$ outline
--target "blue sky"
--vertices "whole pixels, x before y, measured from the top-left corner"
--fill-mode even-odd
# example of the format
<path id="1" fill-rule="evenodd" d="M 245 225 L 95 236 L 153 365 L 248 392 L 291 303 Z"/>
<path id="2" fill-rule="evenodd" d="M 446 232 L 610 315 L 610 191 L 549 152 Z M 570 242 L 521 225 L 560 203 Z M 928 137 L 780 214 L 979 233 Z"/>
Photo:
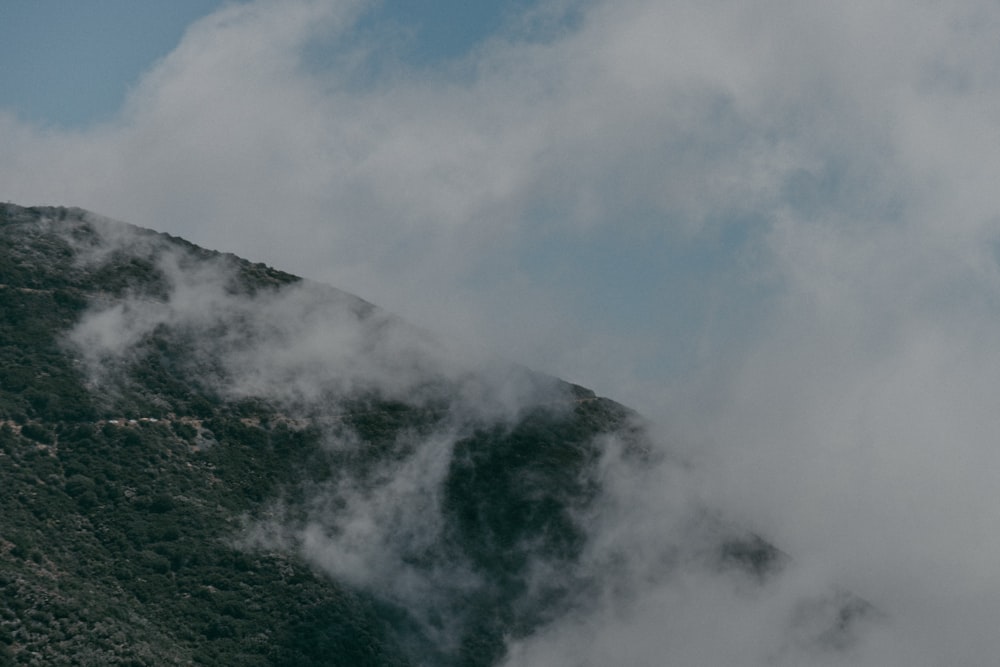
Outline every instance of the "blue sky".
<path id="1" fill-rule="evenodd" d="M 83 2 L 67 2 L 59 0 L 6 0 L 0 8 L 0 18 L 4 26 L 4 38 L 0 43 L 0 107 L 13 110 L 24 119 L 68 127 L 81 127 L 110 119 L 119 111 L 129 87 L 135 84 L 142 73 L 175 47 L 188 24 L 216 9 L 222 3 L 212 0 L 179 0 L 167 2 L 116 0 L 90 0 Z"/>
<path id="2" fill-rule="evenodd" d="M 234 1 L 204 0 L 86 0 L 78 3 L 61 0 L 5 0 L 0 8 L 0 21 L 4 26 L 4 38 L 0 43 L 0 107 L 13 111 L 26 120 L 70 128 L 81 127 L 112 119 L 121 107 L 127 92 L 147 69 L 175 48 L 189 24 Z M 501 27 L 514 12 L 530 3 L 525 0 L 486 2 L 463 2 L 459 0 L 385 0 L 373 8 L 365 24 L 393 26 L 406 31 L 410 38 L 403 52 L 413 63 L 430 64 L 461 55 Z"/>
<path id="3" fill-rule="evenodd" d="M 790 0 L 542 0 L 495 3 L 338 0 L 258 0 L 243 3 L 6 1 L 0 7 L 0 197 L 18 203 L 75 205 L 336 285 L 457 340 L 588 386 L 643 410 L 705 475 L 703 490 L 807 562 L 813 555 L 840 580 L 895 612 L 894 636 L 852 664 L 985 664 L 1000 652 L 991 622 L 1000 616 L 998 525 L 985 508 L 997 505 L 1000 353 L 1000 202 L 996 194 L 1000 173 L 1000 6 L 986 0 L 798 2 Z M 654 631 L 640 640 L 617 628 L 655 663 L 668 649 Z M 581 647 L 604 641 L 583 627 L 559 635 Z"/>

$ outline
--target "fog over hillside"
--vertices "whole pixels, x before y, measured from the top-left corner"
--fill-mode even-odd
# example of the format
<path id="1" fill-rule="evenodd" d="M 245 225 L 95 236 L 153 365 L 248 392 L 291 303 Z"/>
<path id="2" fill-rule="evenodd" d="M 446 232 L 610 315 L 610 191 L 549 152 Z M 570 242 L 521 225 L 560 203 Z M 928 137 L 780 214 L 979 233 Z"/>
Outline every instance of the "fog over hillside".
<path id="1" fill-rule="evenodd" d="M 676 656 L 699 655 L 719 662 L 749 652 L 716 640 L 730 619 L 756 628 L 754 658 L 789 665 L 812 659 L 853 660 L 885 626 L 885 614 L 828 577 L 800 579 L 796 563 L 698 491 L 695 471 L 634 412 L 593 392 L 497 359 L 460 350 L 354 296 L 266 267 L 75 209 L 0 207 L 0 287 L 4 301 L 4 363 L 11 374 L 0 387 L 0 455 L 9 523 L 0 534 L 0 556 L 9 560 L 0 625 L 3 654 L 31 664 L 83 651 L 93 663 L 155 653 L 161 638 L 146 629 L 128 643 L 80 632 L 90 608 L 106 605 L 108 570 L 125 590 L 116 593 L 161 634 L 177 637 L 167 660 L 223 663 L 234 658 L 230 637 L 256 636 L 243 657 L 311 656 L 356 630 L 354 623 L 307 621 L 306 648 L 255 621 L 259 609 L 284 590 L 267 579 L 302 561 L 333 585 L 329 602 L 340 616 L 359 613 L 344 590 L 377 604 L 361 645 L 407 664 L 587 663 L 656 661 L 666 640 Z M 212 600 L 221 589 L 242 591 L 248 611 L 206 611 L 190 598 Z M 76 554 L 87 553 L 92 602 L 80 604 Z M 209 565 L 229 548 L 251 559 L 235 570 Z M 45 563 L 65 583 L 55 589 L 33 564 Z M 192 522 L 214 525 L 211 545 L 189 527 Z M 60 619 L 50 637 L 29 619 Z M 712 631 L 691 633 L 703 613 L 713 616 Z M 641 630 L 646 616 L 661 631 Z M 46 600 L 64 600 L 53 612 Z"/>
<path id="2" fill-rule="evenodd" d="M 453 449 L 478 424 L 494 424 L 507 431 L 538 406 L 563 414 L 577 401 L 593 400 L 588 393 L 573 397 L 567 385 L 503 361 L 461 351 L 359 299 L 321 285 L 301 281 L 262 293 L 242 291 L 230 256 L 195 256 L 143 231 L 83 213 L 84 228 L 98 232 L 81 243 L 67 230 L 81 265 L 93 269 L 124 258 L 151 263 L 159 277 L 153 288 L 105 304 L 95 301 L 68 335 L 68 344 L 82 355 L 94 391 L 113 394 L 127 387 L 144 392 L 128 374 L 144 353 L 141 346 L 154 332 L 179 331 L 190 341 L 185 359 L 192 380 L 231 400 L 264 400 L 291 416 L 320 428 L 329 449 L 363 452 L 368 446 L 342 424 L 348 401 L 367 394 L 447 414 L 432 430 L 398 435 L 392 447 L 399 452 L 370 474 L 343 473 L 307 491 L 305 518 L 275 497 L 272 518 L 252 522 L 235 540 L 246 549 L 297 553 L 335 578 L 399 603 L 427 628 L 428 637 L 446 654 L 457 649 L 468 609 L 487 587 L 508 585 L 486 580 L 474 565 L 441 549 L 450 528 L 443 504 L 453 459 L 469 456 Z M 799 664 L 804 660 L 855 661 L 873 633 L 885 631 L 884 615 L 822 572 L 805 579 L 783 553 L 773 552 L 701 493 L 694 482 L 696 475 L 671 447 L 640 430 L 606 433 L 595 440 L 600 459 L 595 477 L 572 482 L 597 486 L 597 503 L 579 505 L 568 490 L 562 502 L 571 503 L 585 540 L 578 566 L 541 543 L 519 545 L 528 561 L 529 587 L 519 605 L 531 605 L 565 587 L 570 598 L 527 636 L 511 635 L 509 662 L 516 664 L 603 664 L 621 659 L 630 664 L 657 663 L 666 649 L 680 660 L 734 664 L 750 655 L 773 664 Z M 720 641 L 718 635 L 743 629 L 754 634 L 754 646 Z M 625 452 L 638 446 L 643 452 L 639 461 Z M 637 414 L 635 429 L 646 428 Z"/>
<path id="3" fill-rule="evenodd" d="M 96 375 L 127 358 L 131 343 L 166 322 L 207 332 L 206 313 L 252 319 L 245 341 L 204 338 L 232 396 L 263 394 L 295 406 L 347 388 L 372 386 L 410 396 L 429 363 L 443 379 L 461 385 L 466 361 L 485 369 L 464 392 L 470 413 L 506 419 L 549 389 L 497 358 L 584 385 L 642 412 L 665 465 L 618 466 L 608 445 L 602 502 L 585 521 L 591 531 L 580 566 L 601 574 L 586 603 L 510 644 L 509 664 L 719 664 L 982 665 L 1000 653 L 993 621 L 1000 616 L 995 471 L 1000 468 L 995 397 L 1000 371 L 1000 209 L 997 202 L 1000 9 L 976 0 L 871 3 L 546 0 L 520 5 L 501 29 L 460 58 L 428 64 L 405 60 L 406 27 L 371 22 L 372 2 L 262 1 L 231 4 L 191 26 L 175 49 L 137 81 L 117 118 L 94 127 L 62 131 L 0 112 L 0 196 L 19 203 L 77 205 L 334 285 L 382 307 L 371 323 L 409 321 L 405 328 L 388 327 L 375 355 L 358 365 L 370 326 L 328 327 L 340 314 L 307 306 L 317 286 L 308 282 L 260 299 L 226 293 L 224 268 L 187 271 L 181 258 L 165 258 L 166 300 L 92 305 L 73 333 Z M 347 514 L 333 520 L 325 495 L 304 524 L 254 526 L 249 542 L 299 548 L 320 567 L 401 599 L 471 585 L 460 570 L 410 581 L 405 553 L 437 530 L 397 531 L 417 519 L 451 439 L 446 429 L 372 489 L 331 488 Z M 689 522 L 689 507 L 710 507 L 791 555 L 782 575 L 759 584 L 709 568 L 690 549 L 708 536 Z M 857 593 L 881 614 L 848 646 L 817 648 L 833 608 L 818 602 L 837 589 Z M 353 536 L 347 545 L 329 539 L 336 531 Z M 664 570 L 662 553 L 680 554 Z"/>

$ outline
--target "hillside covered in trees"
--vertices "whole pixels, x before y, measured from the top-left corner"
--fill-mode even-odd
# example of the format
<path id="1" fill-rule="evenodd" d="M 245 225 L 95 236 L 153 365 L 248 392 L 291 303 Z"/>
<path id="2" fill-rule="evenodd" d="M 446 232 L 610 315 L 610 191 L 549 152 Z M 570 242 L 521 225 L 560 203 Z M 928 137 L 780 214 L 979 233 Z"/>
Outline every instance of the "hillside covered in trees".
<path id="1" fill-rule="evenodd" d="M 65 208 L 26 208 L 0 205 L 0 664 L 157 665 L 491 665 L 504 661 L 509 645 L 614 589 L 605 578 L 627 558 L 627 544 L 597 544 L 591 527 L 606 523 L 609 471 L 638 471 L 667 463 L 631 410 L 582 388 L 506 363 L 467 356 L 357 297 L 178 239 Z M 780 570 L 788 558 L 761 538 L 731 526 L 711 512 L 698 510 L 683 519 L 693 549 L 666 549 L 656 556 L 664 573 L 696 552 L 704 567 L 760 583 Z M 843 644 L 870 607 L 849 595 L 828 599 L 818 641 Z"/>

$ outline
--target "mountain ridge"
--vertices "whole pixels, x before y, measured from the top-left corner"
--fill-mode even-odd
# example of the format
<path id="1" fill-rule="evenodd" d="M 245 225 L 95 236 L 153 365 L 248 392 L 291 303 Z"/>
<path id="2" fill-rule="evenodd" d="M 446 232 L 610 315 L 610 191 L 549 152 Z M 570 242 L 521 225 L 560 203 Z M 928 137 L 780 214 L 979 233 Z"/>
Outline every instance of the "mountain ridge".
<path id="1" fill-rule="evenodd" d="M 205 536 L 177 514 L 182 507 L 235 540 L 253 508 L 273 514 L 268 489 L 295 498 L 287 520 L 308 521 L 309 485 L 337 490 L 339 471 L 348 468 L 377 485 L 387 459 L 407 461 L 414 455 L 409 433 L 431 434 L 456 415 L 444 385 L 459 382 L 469 402 L 491 404 L 503 387 L 491 387 L 451 368 L 427 375 L 422 367 L 397 387 L 395 381 L 364 383 L 368 371 L 385 372 L 391 380 L 400 354 L 424 351 L 425 340 L 399 332 L 397 321 L 361 299 L 162 234 L 104 220 L 79 209 L 3 207 L 0 273 L 4 303 L 4 374 L 0 392 L 6 487 L 3 556 L 14 559 L 22 576 L 6 582 L 4 603 L 17 608 L 17 600 L 36 599 L 29 614 L 61 621 L 41 603 L 45 568 L 72 573 L 78 547 L 61 555 L 46 524 L 75 518 L 88 529 L 67 532 L 92 544 L 95 563 L 109 563 L 97 581 L 133 602 L 128 622 L 150 627 L 144 642 L 82 641 L 81 627 L 119 626 L 101 589 L 91 591 L 98 603 L 68 605 L 62 648 L 21 613 L 7 612 L 0 637 L 17 664 L 48 661 L 95 646 L 90 664 L 125 661 L 195 663 L 327 664 L 323 642 L 337 647 L 342 665 L 357 661 L 365 651 L 343 636 L 334 641 L 314 623 L 305 623 L 308 632 L 325 638 L 311 654 L 298 642 L 268 641 L 256 656 L 233 642 L 255 618 L 230 607 L 230 615 L 193 614 L 204 618 L 186 642 L 177 636 L 177 607 L 199 607 L 196 602 L 168 605 L 155 589 L 172 590 L 186 577 L 192 589 L 223 590 L 198 563 Z M 336 588 L 362 601 L 332 611 L 350 616 L 353 609 L 384 608 L 389 621 L 369 615 L 347 625 L 357 636 L 382 637 L 369 646 L 367 664 L 421 661 L 487 665 L 503 652 L 496 621 L 429 621 L 408 612 L 392 589 L 373 594 L 371 581 Z M 336 342 L 377 357 L 369 366 L 355 370 L 351 353 L 335 368 L 348 383 L 307 376 L 298 389 L 276 397 L 253 396 L 256 368 L 247 368 L 248 389 L 225 384 L 244 368 L 230 368 L 222 350 L 197 348 L 202 335 L 214 335 L 240 351 L 257 354 L 260 336 L 271 336 L 264 353 L 285 354 L 314 334 L 285 326 L 282 317 L 314 318 L 323 308 L 352 334 Z M 464 550 L 463 560 L 479 558 L 481 567 L 504 567 L 508 588 L 519 588 L 517 545 L 507 544 L 506 557 L 491 563 L 484 551 L 454 539 L 444 551 Z M 463 518 L 468 530 L 513 542 L 519 531 L 483 509 Z M 481 433 L 497 415 L 489 409 L 464 426 L 466 455 L 491 458 L 467 440 L 504 438 L 505 432 Z M 618 421 L 625 415 L 579 388 L 566 385 L 561 396 L 580 400 L 576 406 Z M 181 476 L 200 468 L 206 486 L 231 486 L 227 495 L 199 497 Z M 285 380 L 309 373 L 298 360 L 276 360 L 271 373 Z M 329 431 L 340 431 L 363 444 L 325 453 Z M 571 523 L 550 509 L 538 526 L 561 525 L 564 540 L 573 540 Z M 446 632 L 467 637 L 443 653 L 427 635 Z M 464 492 L 482 485 L 457 468 L 448 475 Z M 275 319 L 245 335 L 263 305 L 274 308 Z M 148 458 L 144 466 L 113 464 L 119 452 L 133 452 Z M 217 558 L 243 561 L 252 550 L 215 548 Z M 316 567 L 294 553 L 261 558 L 291 558 L 300 576 Z M 311 575 L 307 587 L 315 595 L 331 586 L 329 576 Z M 405 558 L 446 558 L 419 544 Z M 116 533 L 120 556 L 95 536 Z M 320 472 L 304 485 L 293 479 L 311 466 Z M 205 508 L 227 497 L 228 512 L 205 513 Z M 515 594 L 485 596 L 500 610 Z M 289 592 L 275 589 L 257 598 L 280 600 Z M 200 320 L 205 305 L 225 314 Z M 81 610 L 89 606 L 107 612 L 91 619 Z M 516 508 L 528 513 L 539 504 L 526 499 Z M 533 409 L 540 424 L 548 420 L 547 409 Z M 102 338 L 126 330 L 122 339 Z M 428 365 L 419 354 L 410 363 Z M 158 521 L 135 519 L 144 512 Z M 94 460 L 99 451 L 111 462 Z M 305 458 L 293 465 L 285 457 Z"/>
<path id="2" fill-rule="evenodd" d="M 230 254 L 206 250 L 176 237 L 101 218 L 80 209 L 5 205 L 0 206 L 0 502 L 4 510 L 0 531 L 0 664 L 196 664 L 493 665 L 505 660 L 509 644 L 600 598 L 627 544 L 596 552 L 592 525 L 600 522 L 612 468 L 639 473 L 663 460 L 636 412 L 581 387 L 509 364 L 462 355 L 363 299 Z M 696 546 L 670 546 L 663 558 L 664 575 L 680 557 L 669 550 L 698 553 L 708 566 L 762 583 L 782 569 L 788 557 L 756 535 L 699 512 L 685 533 Z M 844 637 L 865 610 L 840 618 Z"/>

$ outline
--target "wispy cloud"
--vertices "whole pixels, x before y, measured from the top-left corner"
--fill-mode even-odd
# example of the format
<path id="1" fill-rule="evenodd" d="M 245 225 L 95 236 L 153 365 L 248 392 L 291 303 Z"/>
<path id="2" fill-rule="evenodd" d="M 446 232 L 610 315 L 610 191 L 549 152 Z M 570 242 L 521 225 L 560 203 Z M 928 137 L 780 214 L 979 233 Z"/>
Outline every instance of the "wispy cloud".
<path id="1" fill-rule="evenodd" d="M 177 49 L 145 76 L 116 122 L 82 133 L 50 131 L 0 117 L 1 178 L 12 201 L 77 204 L 331 282 L 407 316 L 624 399 L 665 420 L 672 443 L 700 465 L 702 492 L 743 514 L 743 519 L 887 612 L 896 625 L 868 660 L 871 664 L 981 664 L 999 652 L 989 621 L 1000 613 L 1000 593 L 990 572 L 999 552 L 991 519 L 997 365 L 997 153 L 1000 51 L 995 38 L 1000 12 L 987 2 L 711 3 L 630 1 L 540 4 L 545 23 L 516 24 L 461 61 L 420 69 L 393 60 L 393 51 L 349 29 L 366 4 L 324 2 L 238 4 L 193 26 Z M 699 586 L 658 588 L 634 601 L 629 623 L 600 623 L 611 647 L 654 632 L 657 613 L 677 628 L 718 617 L 732 643 L 711 643 L 719 665 L 757 635 L 746 605 L 698 579 Z M 694 246 L 713 248 L 706 259 L 614 292 L 602 292 L 612 277 L 557 252 L 619 238 L 622 265 L 655 242 L 672 259 Z M 614 300 L 634 300 L 651 318 L 622 322 L 596 316 Z M 697 662 L 698 648 L 677 631 L 677 661 Z M 675 314 L 695 320 L 664 337 L 658 326 Z M 309 47 L 334 45 L 322 65 L 309 59 Z M 688 370 L 683 376 L 643 374 L 652 365 Z M 539 643 L 524 655 L 553 655 Z M 682 353 L 689 364 L 660 364 Z"/>

